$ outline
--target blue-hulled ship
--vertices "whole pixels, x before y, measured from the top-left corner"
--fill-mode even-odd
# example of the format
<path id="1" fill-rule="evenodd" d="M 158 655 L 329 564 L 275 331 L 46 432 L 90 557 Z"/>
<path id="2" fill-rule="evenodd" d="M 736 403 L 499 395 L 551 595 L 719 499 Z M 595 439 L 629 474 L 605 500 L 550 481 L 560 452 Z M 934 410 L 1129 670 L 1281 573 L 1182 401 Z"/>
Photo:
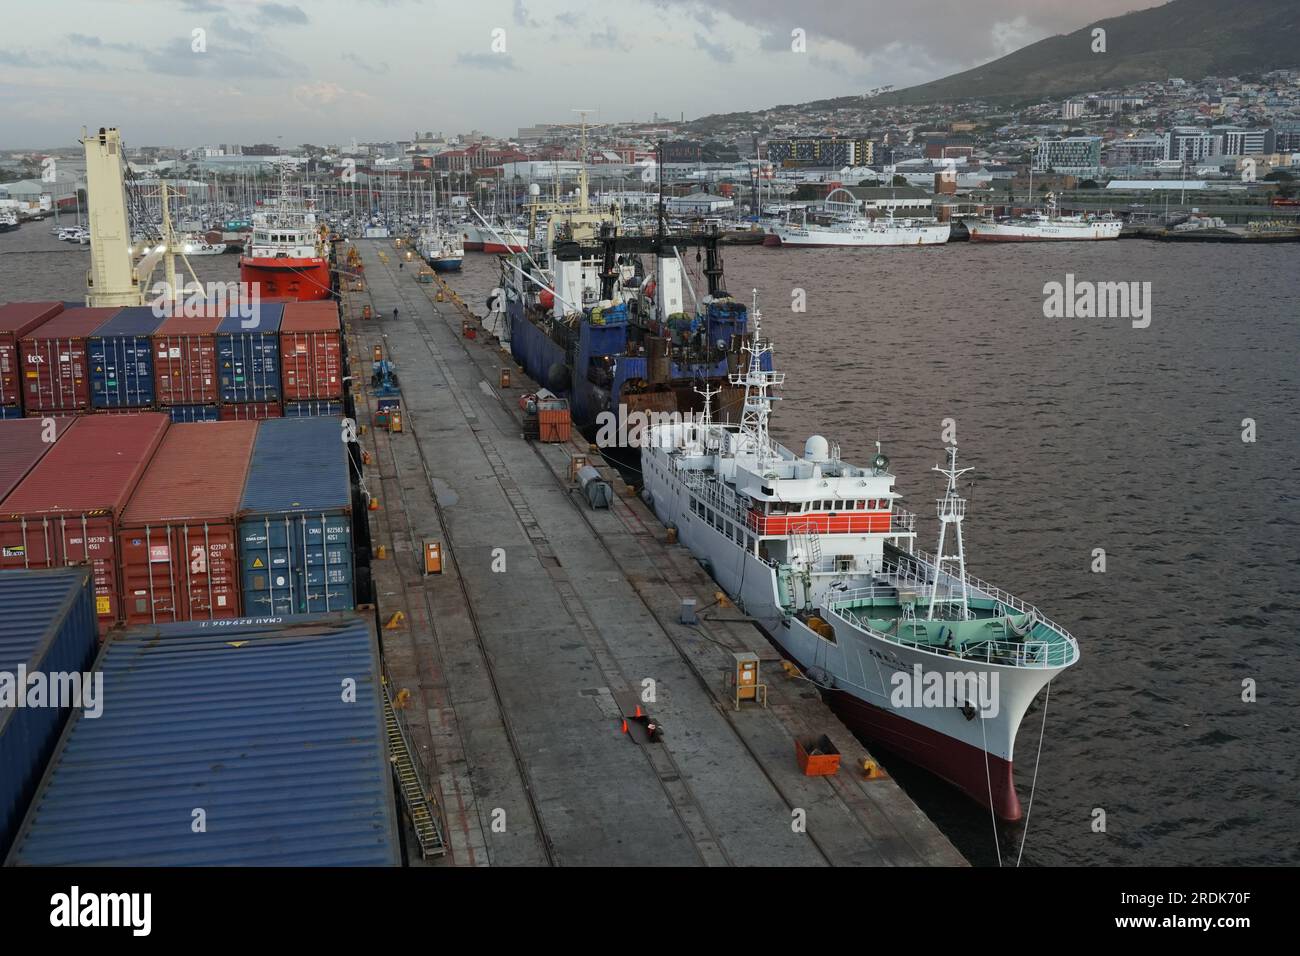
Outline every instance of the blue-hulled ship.
<path id="1" fill-rule="evenodd" d="M 585 176 L 580 177 L 577 203 L 535 203 L 531 206 L 528 249 L 502 259 L 501 295 L 492 306 L 501 317 L 498 332 L 529 376 L 569 400 L 573 421 L 586 433 L 595 432 L 597 443 L 610 448 L 608 423 L 617 429 L 618 445 L 626 445 L 637 424 L 624 424 L 638 413 L 698 414 L 702 409 L 701 393 L 712 388 L 720 393 L 723 420 L 738 411 L 740 395 L 728 378 L 744 359 L 743 347 L 748 331 L 748 307 L 726 293 L 717 229 L 695 234 L 622 235 L 618 209 L 592 210 L 587 205 Z M 693 251 L 706 289 L 697 295 L 684 254 Z"/>

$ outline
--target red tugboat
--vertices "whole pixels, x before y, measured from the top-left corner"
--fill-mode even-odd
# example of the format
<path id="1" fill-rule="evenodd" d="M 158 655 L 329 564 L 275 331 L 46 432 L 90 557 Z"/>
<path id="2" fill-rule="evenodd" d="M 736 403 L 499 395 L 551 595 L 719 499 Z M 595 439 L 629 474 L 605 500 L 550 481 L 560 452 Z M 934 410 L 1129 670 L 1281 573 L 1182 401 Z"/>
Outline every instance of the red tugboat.
<path id="1" fill-rule="evenodd" d="M 241 281 L 249 286 L 258 285 L 261 299 L 292 299 L 300 301 L 322 300 L 331 297 L 330 267 L 325 235 L 317 224 L 315 214 L 299 196 L 290 194 L 282 171 L 281 196 L 268 199 L 253 217 L 253 229 L 239 263 Z"/>

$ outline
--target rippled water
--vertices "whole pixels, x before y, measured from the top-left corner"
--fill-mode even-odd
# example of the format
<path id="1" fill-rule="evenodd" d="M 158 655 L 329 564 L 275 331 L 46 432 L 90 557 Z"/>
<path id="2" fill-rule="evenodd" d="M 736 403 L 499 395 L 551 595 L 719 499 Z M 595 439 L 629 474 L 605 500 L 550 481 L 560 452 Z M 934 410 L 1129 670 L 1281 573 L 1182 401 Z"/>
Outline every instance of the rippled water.
<path id="1" fill-rule="evenodd" d="M 772 425 L 780 440 L 797 449 L 812 431 L 838 440 L 850 460 L 865 461 L 880 438 L 909 509 L 932 516 L 942 419 L 955 418 L 962 462 L 975 468 L 965 531 L 969 570 L 1031 601 L 1079 637 L 1083 659 L 1053 684 L 1024 860 L 1026 864 L 1250 864 L 1300 862 L 1300 736 L 1295 727 L 1300 681 L 1300 415 L 1300 246 L 1171 245 L 1129 240 L 1090 244 L 979 246 L 857 251 L 726 248 L 727 284 L 738 297 L 756 286 L 787 382 Z M 29 226 L 0 238 L 0 299 L 71 297 L 81 289 L 88 255 Z M 1081 280 L 1152 282 L 1151 327 L 1135 330 L 1126 319 L 1044 319 L 1043 286 L 1069 273 Z M 974 863 L 996 864 L 988 814 L 943 785 L 897 761 L 886 761 L 891 772 Z M 1022 724 L 1017 751 L 1017 783 L 1027 804 L 1043 712 L 1041 697 Z M 455 284 L 479 310 L 496 277 L 495 258 L 472 252 Z M 194 259 L 202 278 L 233 278 L 234 256 Z M 1014 863 L 1024 824 L 997 827 L 1004 861 Z M 924 520 L 920 545 L 933 551 L 937 523 Z M 1257 682 L 1258 703 L 1241 702 L 1244 679 Z M 1242 442 L 1242 419 L 1256 421 L 1257 442 Z M 795 288 L 806 290 L 807 312 L 790 310 Z M 1106 550 L 1106 572 L 1090 571 L 1096 547 Z M 1105 812 L 1106 833 L 1092 831 L 1097 808 Z"/>
<path id="2" fill-rule="evenodd" d="M 755 287 L 787 382 L 772 425 L 779 440 L 797 449 L 812 431 L 838 440 L 849 460 L 866 461 L 880 438 L 908 507 L 924 516 L 920 545 L 934 551 L 938 523 L 929 519 L 942 483 L 929 469 L 941 460 L 941 421 L 955 418 L 962 463 L 975 468 L 964 530 L 970 571 L 1035 603 L 1079 638 L 1083 659 L 1053 684 L 1024 860 L 1028 864 L 1247 864 L 1300 862 L 1300 735 L 1294 725 L 1300 697 L 1300 415 L 1300 246 L 1179 245 L 1127 240 L 1088 244 L 983 246 L 966 242 L 936 249 L 802 250 L 732 247 L 724 251 L 728 289 L 745 299 Z M 1043 286 L 1070 273 L 1082 280 L 1151 282 L 1152 322 L 1140 330 L 1124 319 L 1046 319 Z M 974 863 L 997 863 L 989 815 L 950 789 L 895 760 L 888 768 Z M 1027 804 L 1043 713 L 1041 697 L 1021 726 L 1016 781 Z M 496 275 L 491 258 L 470 253 L 461 285 L 474 305 L 481 305 Z M 1014 863 L 1024 828 L 1018 823 L 997 828 L 1004 861 Z M 1256 420 L 1257 442 L 1242 442 L 1242 419 Z M 1242 680 L 1257 684 L 1258 703 L 1242 703 Z M 1106 572 L 1091 572 L 1094 548 L 1105 549 Z M 807 312 L 791 311 L 794 289 L 806 292 Z M 1095 808 L 1105 811 L 1106 833 L 1093 832 Z"/>

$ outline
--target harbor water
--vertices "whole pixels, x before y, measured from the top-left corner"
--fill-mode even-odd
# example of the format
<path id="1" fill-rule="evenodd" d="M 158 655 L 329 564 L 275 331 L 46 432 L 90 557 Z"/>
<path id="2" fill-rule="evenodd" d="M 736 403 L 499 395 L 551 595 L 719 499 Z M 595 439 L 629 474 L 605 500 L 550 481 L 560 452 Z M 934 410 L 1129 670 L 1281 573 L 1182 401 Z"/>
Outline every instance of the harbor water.
<path id="1" fill-rule="evenodd" d="M 1299 289 L 1293 246 L 1174 245 L 1127 241 L 859 250 L 724 249 L 728 289 L 740 299 L 758 287 L 765 325 L 788 381 L 772 420 L 775 437 L 796 449 L 814 431 L 840 442 L 844 457 L 863 463 L 881 441 L 907 508 L 921 515 L 919 545 L 932 550 L 944 419 L 954 419 L 962 464 L 974 468 L 964 531 L 969 571 L 1036 604 L 1079 638 L 1083 659 L 1052 686 L 1038 772 L 1033 775 L 1045 705 L 1041 696 L 1022 724 L 1016 753 L 1017 783 L 1030 818 L 995 829 L 1004 864 L 1014 864 L 1027 825 L 1023 864 L 1272 864 L 1300 862 L 1294 834 L 1300 830 L 1300 733 L 1291 725 L 1300 672 L 1292 647 L 1300 625 L 1300 570 Z M 42 223 L 0 236 L 0 300 L 78 297 L 90 257 L 86 248 L 56 242 Z M 997 865 L 989 814 L 945 785 L 883 754 L 888 769 L 974 864 Z M 1046 318 L 1045 284 L 1077 281 L 1150 283 L 1150 325 L 1136 329 L 1129 318 Z M 451 283 L 479 313 L 498 276 L 496 258 L 472 252 Z M 201 279 L 235 279 L 237 256 L 192 259 Z M 1243 441 L 1244 419 L 1253 420 L 1254 441 Z"/>

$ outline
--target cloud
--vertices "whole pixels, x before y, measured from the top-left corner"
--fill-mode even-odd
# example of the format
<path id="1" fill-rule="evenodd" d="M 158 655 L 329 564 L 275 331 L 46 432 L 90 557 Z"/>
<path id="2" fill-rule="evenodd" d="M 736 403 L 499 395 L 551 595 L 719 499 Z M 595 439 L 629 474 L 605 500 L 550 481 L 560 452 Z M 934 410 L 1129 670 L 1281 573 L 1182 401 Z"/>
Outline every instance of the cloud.
<path id="1" fill-rule="evenodd" d="M 607 20 L 604 31 L 591 33 L 589 39 L 592 46 L 596 47 L 613 48 L 624 51 L 631 50 L 630 44 L 623 40 L 612 23 Z"/>
<path id="2" fill-rule="evenodd" d="M 334 104 L 350 97 L 365 96 L 348 90 L 330 81 L 323 81 L 312 84 L 304 84 L 293 87 L 292 96 L 295 101 L 308 108 L 317 108 Z"/>
<path id="3" fill-rule="evenodd" d="M 224 7 L 219 3 L 208 0 L 182 0 L 181 7 L 185 12 L 201 13 L 224 12 Z"/>
<path id="4" fill-rule="evenodd" d="M 696 34 L 695 39 L 697 48 L 703 51 L 714 60 L 720 63 L 730 63 L 734 61 L 735 55 L 730 49 L 723 45 L 709 40 L 701 34 Z"/>
<path id="5" fill-rule="evenodd" d="M 101 72 L 107 69 L 101 61 L 81 57 L 71 57 L 59 54 L 38 53 L 34 55 L 25 51 L 16 51 L 0 50 L 0 64 L 17 68 L 46 70 L 57 67 L 76 72 Z"/>
<path id="6" fill-rule="evenodd" d="M 459 53 L 456 59 L 457 63 L 466 66 L 498 71 L 513 71 L 518 69 L 513 60 L 512 56 L 508 54 L 486 53 Z"/>
<path id="7" fill-rule="evenodd" d="M 892 43 L 924 50 L 929 57 L 944 64 L 945 71 L 965 69 L 1009 52 L 1004 45 L 1015 41 L 1020 47 L 1054 34 L 1071 32 L 1092 22 L 1157 4 L 1152 0 L 1002 0 L 914 0 L 902 5 L 893 0 L 809 0 L 793 8 L 788 0 L 710 0 L 710 9 L 747 25 L 767 37 L 785 37 L 786 49 L 791 28 L 804 28 L 809 38 L 809 56 L 819 53 L 812 36 L 833 38 L 864 55 L 882 54 Z M 698 0 L 652 0 L 657 6 L 678 8 L 688 15 L 698 15 Z M 894 63 L 898 73 L 911 72 L 907 63 Z"/>
<path id="8" fill-rule="evenodd" d="M 579 16 L 575 12 L 567 11 L 556 15 L 555 20 L 556 24 L 571 28 L 576 28 L 580 22 Z"/>
<path id="9" fill-rule="evenodd" d="M 345 61 L 351 63 L 359 69 L 372 75 L 387 75 L 390 71 L 390 65 L 385 61 L 370 61 L 365 58 L 349 52 L 344 52 L 341 57 Z"/>
<path id="10" fill-rule="evenodd" d="M 537 21 L 530 16 L 522 0 L 514 0 L 513 5 L 513 19 L 517 25 L 529 27 L 535 27 L 540 25 Z"/>
<path id="11" fill-rule="evenodd" d="M 304 25 L 308 23 L 309 19 L 304 11 L 296 5 L 267 2 L 259 5 L 256 11 L 255 18 L 257 22 L 265 24 L 277 24 Z"/>

